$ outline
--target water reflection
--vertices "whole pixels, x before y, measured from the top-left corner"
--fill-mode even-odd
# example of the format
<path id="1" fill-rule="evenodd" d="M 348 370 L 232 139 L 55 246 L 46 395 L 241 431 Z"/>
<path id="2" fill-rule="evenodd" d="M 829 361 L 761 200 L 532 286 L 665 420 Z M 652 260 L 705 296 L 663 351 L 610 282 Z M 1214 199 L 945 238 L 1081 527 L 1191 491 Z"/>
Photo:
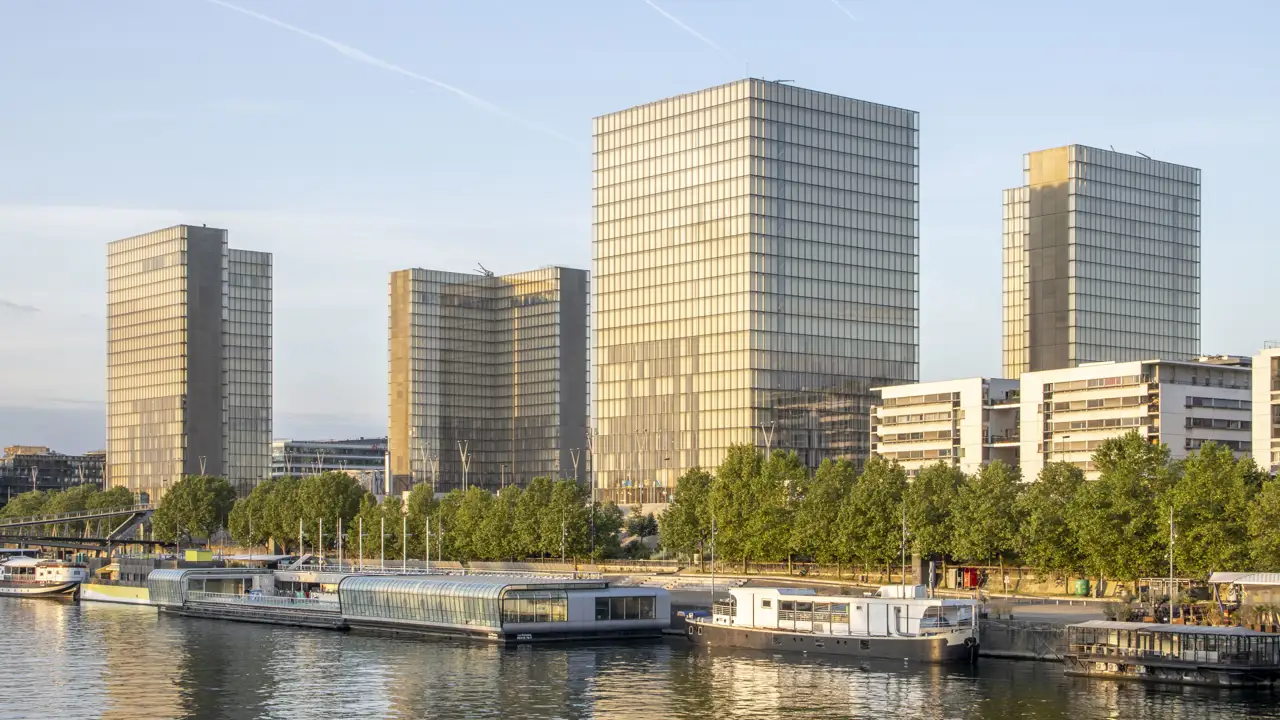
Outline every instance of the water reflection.
<path id="1" fill-rule="evenodd" d="M 898 663 L 798 657 L 739 651 L 696 650 L 680 639 L 643 645 L 591 645 L 508 649 L 480 643 L 368 636 L 160 616 L 149 608 L 2 599 L 0 610 L 7 692 L 0 693 L 0 717 L 192 718 L 417 717 L 645 718 L 903 717 L 920 718 L 1203 718 L 1231 717 L 1280 718 L 1273 693 L 1153 686 L 1064 677 L 1056 664 L 986 661 L 977 668 L 905 667 Z"/>

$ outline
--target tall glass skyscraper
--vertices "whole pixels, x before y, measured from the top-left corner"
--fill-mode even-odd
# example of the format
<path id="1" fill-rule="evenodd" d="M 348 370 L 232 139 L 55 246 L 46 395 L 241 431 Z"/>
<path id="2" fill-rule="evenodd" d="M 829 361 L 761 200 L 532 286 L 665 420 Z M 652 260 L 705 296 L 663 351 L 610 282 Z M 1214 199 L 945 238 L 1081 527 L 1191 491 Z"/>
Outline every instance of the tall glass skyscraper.
<path id="1" fill-rule="evenodd" d="M 1093 361 L 1192 360 L 1200 353 L 1200 173 L 1198 169 L 1081 145 L 1070 145 L 1024 155 L 1024 186 L 1004 191 L 1002 358 L 1004 377 L 1017 380 L 1023 372 L 1066 368 Z"/>
<path id="2" fill-rule="evenodd" d="M 439 493 L 464 487 L 463 449 L 467 450 L 466 484 L 495 491 L 505 484 L 524 485 L 536 476 L 574 477 L 573 457 L 579 458 L 579 478 L 586 479 L 588 391 L 588 273 L 584 270 L 550 267 L 500 277 L 416 269 L 393 272 L 390 279 L 389 483 L 393 492 L 431 481 Z"/>
<path id="3" fill-rule="evenodd" d="M 831 456 L 863 460 L 869 452 L 869 416 L 874 387 L 916 381 L 918 370 L 918 116 L 915 112 L 757 79 L 747 79 L 595 118 L 593 129 L 593 276 L 594 478 L 604 498 L 625 502 L 664 500 L 679 475 L 691 467 L 716 468 L 731 444 L 743 443 L 795 450 L 810 467 Z"/>
<path id="4" fill-rule="evenodd" d="M 272 384 L 271 254 L 228 249 L 226 230 L 181 225 L 109 243 L 107 257 L 108 378 L 107 415 L 108 481 L 157 500 L 183 476 L 201 473 L 225 476 L 242 495 L 250 491 L 257 482 L 270 476 Z"/>

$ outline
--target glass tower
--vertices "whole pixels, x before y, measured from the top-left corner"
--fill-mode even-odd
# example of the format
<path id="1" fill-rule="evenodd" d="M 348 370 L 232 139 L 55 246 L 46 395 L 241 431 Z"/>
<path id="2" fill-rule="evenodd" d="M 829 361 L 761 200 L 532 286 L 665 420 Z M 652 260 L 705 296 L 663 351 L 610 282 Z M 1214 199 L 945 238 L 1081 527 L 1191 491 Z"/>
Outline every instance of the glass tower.
<path id="1" fill-rule="evenodd" d="M 247 493 L 259 480 L 269 477 L 271 430 L 271 255 L 228 249 L 226 230 L 181 225 L 109 243 L 107 255 L 107 453 L 109 484 L 126 487 L 155 501 L 184 476 L 203 473 L 226 476 L 239 493 Z"/>
<path id="2" fill-rule="evenodd" d="M 1004 377 L 1016 380 L 1023 372 L 1067 368 L 1094 361 L 1191 360 L 1200 354 L 1200 170 L 1189 167 L 1077 144 L 1024 155 L 1024 186 L 1004 191 L 1003 250 L 1002 359 Z"/>
<path id="3" fill-rule="evenodd" d="M 579 478 L 587 478 L 586 456 L 588 396 L 588 273 L 584 270 L 551 267 L 504 276 L 466 274 L 420 269 L 393 272 L 390 279 L 389 483 L 393 492 L 431 481 L 439 493 L 469 485 L 497 491 L 505 484 L 524 485 L 537 476 L 574 477 L 574 457 L 579 461 Z"/>
<path id="4" fill-rule="evenodd" d="M 916 381 L 918 370 L 918 116 L 915 112 L 756 79 L 747 79 L 595 118 L 593 128 L 593 275 L 594 478 L 604 498 L 626 503 L 665 500 L 678 476 L 691 467 L 716 468 L 731 444 L 743 443 L 795 450 L 810 467 L 831 456 L 863 460 L 870 450 L 869 419 L 874 387 Z"/>

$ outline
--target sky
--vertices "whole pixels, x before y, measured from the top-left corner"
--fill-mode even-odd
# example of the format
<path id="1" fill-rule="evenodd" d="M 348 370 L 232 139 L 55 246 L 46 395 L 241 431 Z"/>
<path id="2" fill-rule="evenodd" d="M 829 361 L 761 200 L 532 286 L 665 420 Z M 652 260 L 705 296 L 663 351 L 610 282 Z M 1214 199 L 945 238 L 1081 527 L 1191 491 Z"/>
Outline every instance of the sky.
<path id="1" fill-rule="evenodd" d="M 1155 1 L 747 0 L 135 0 L 0 0 L 0 378 L 0 446 L 30 442 L 72 453 L 104 446 L 106 242 L 182 222 L 228 228 L 232 247 L 274 252 L 275 435 L 282 438 L 385 435 L 388 273 L 409 266 L 469 272 L 479 263 L 500 274 L 553 264 L 590 267 L 591 117 L 748 76 L 793 80 L 800 86 L 916 110 L 920 112 L 921 380 L 1000 374 L 1001 189 L 1020 185 L 1022 153 L 1075 142 L 1202 168 L 1202 350 L 1247 355 L 1280 336 L 1272 289 L 1280 252 L 1272 203 L 1280 157 L 1280 3 Z"/>

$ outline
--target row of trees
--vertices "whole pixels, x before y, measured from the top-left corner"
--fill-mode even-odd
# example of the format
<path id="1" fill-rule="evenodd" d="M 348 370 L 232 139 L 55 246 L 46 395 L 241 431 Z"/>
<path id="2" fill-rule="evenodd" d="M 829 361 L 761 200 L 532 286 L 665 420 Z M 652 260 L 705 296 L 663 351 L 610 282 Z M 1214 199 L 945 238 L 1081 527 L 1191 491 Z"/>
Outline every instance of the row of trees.
<path id="1" fill-rule="evenodd" d="M 740 562 L 775 562 L 798 556 L 825 563 L 846 563 L 885 567 L 901 557 L 905 524 L 907 550 L 927 557 L 944 556 L 963 562 L 989 564 L 1017 561 L 1054 575 L 1088 575 L 1128 580 L 1167 574 L 1170 512 L 1177 532 L 1173 562 L 1178 573 L 1203 577 L 1215 569 L 1280 570 L 1280 482 L 1257 469 L 1251 459 L 1236 459 L 1229 449 L 1209 442 L 1182 461 L 1171 461 L 1168 448 L 1132 434 L 1106 441 L 1093 458 L 1101 478 L 1087 483 L 1080 469 L 1065 463 L 1048 464 L 1034 483 L 1024 483 L 1019 469 L 996 461 L 972 476 L 942 462 L 929 467 L 909 482 L 901 465 L 873 456 L 859 475 L 848 461 L 827 461 L 810 475 L 794 453 L 775 451 L 767 458 L 750 446 L 733 447 L 714 476 L 697 468 L 686 473 L 677 484 L 671 505 L 660 519 L 660 540 L 665 549 L 689 556 L 708 551 L 714 519 L 717 557 Z"/>
<path id="2" fill-rule="evenodd" d="M 128 488 L 118 487 L 103 491 L 95 485 L 85 484 L 58 491 L 31 491 L 14 496 L 0 510 L 0 519 L 59 514 L 87 510 L 97 510 L 128 506 L 135 502 Z M 68 531 L 79 534 L 88 531 L 88 521 L 65 523 Z"/>
<path id="3" fill-rule="evenodd" d="M 556 557 L 611 556 L 618 553 L 622 514 L 615 504 L 591 506 L 585 490 L 571 480 L 534 479 L 527 488 L 511 487 L 497 496 L 479 488 L 452 491 L 437 501 L 428 486 L 415 487 L 406 500 L 389 496 L 381 502 L 345 473 L 328 472 L 306 477 L 288 477 L 261 482 L 248 496 L 236 500 L 232 489 L 222 477 L 195 476 L 184 479 L 166 494 L 156 513 L 153 526 L 156 538 L 189 542 L 195 538 L 209 538 L 225 527 L 236 542 L 259 546 L 273 540 L 284 553 L 323 550 L 333 555 L 341 526 L 345 556 L 355 558 L 362 548 L 365 557 L 424 558 L 429 527 L 432 558 L 455 560 L 512 560 L 533 556 Z"/>

